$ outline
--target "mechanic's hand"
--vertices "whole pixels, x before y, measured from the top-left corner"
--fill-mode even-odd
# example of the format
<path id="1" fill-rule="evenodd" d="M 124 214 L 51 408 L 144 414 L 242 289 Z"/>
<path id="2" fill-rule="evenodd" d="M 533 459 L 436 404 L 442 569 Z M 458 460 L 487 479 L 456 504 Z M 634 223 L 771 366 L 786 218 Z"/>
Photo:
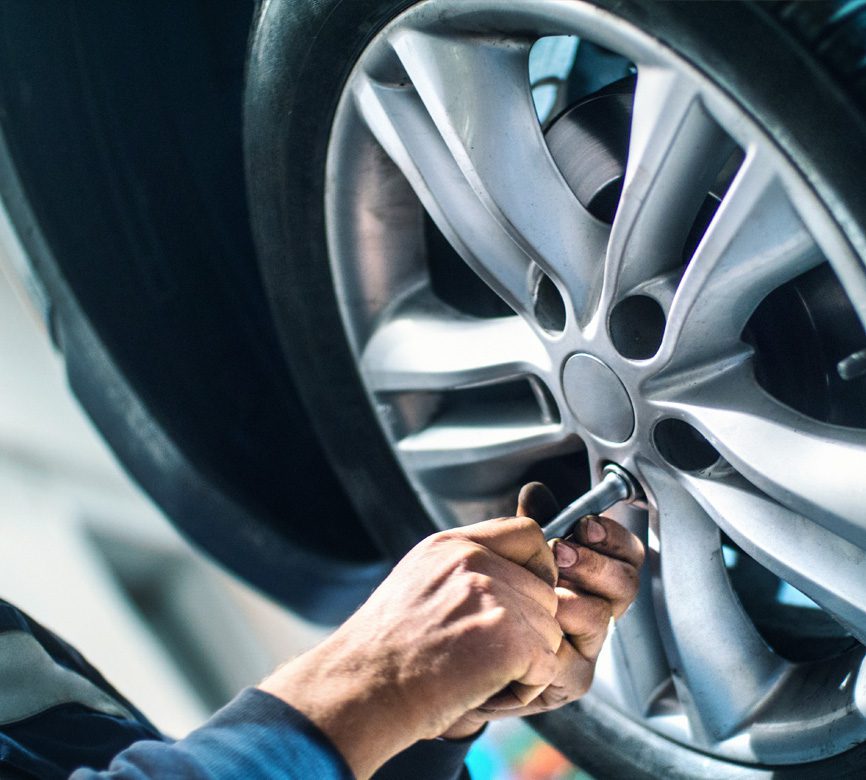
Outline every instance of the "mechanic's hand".
<path id="1" fill-rule="evenodd" d="M 596 652 L 593 644 L 609 616 L 609 609 L 590 626 L 581 609 L 560 605 L 554 587 L 558 574 L 553 554 L 537 524 L 526 516 L 488 521 L 431 535 L 410 551 L 362 607 L 325 642 L 277 670 L 259 686 L 300 710 L 327 734 L 358 777 L 367 777 L 391 756 L 420 739 L 435 737 L 509 685 L 516 703 L 528 704 L 551 685 L 568 686 L 572 678 L 588 679 L 580 666 L 563 664 L 576 652 L 563 656 L 561 622 L 591 646 L 586 653 Z M 583 597 L 597 612 L 603 601 Z M 588 567 L 578 566 L 582 575 L 590 576 Z M 576 598 L 571 591 L 561 591 L 568 599 Z"/>
<path id="2" fill-rule="evenodd" d="M 640 540 L 615 521 L 606 517 L 584 518 L 571 537 L 551 542 L 559 569 L 556 591 L 559 600 L 557 618 L 567 639 L 562 642 L 557 654 L 557 672 L 554 680 L 527 704 L 525 692 L 512 685 L 454 723 L 442 736 L 458 738 L 474 733 L 488 720 L 505 717 L 530 715 L 554 709 L 580 697 L 588 690 L 592 681 L 597 658 L 604 642 L 611 619 L 622 616 L 637 594 L 639 570 L 644 560 L 644 549 Z M 545 485 L 536 482 L 524 486 L 520 493 L 517 514 L 533 518 L 543 525 L 558 513 L 558 504 Z"/>

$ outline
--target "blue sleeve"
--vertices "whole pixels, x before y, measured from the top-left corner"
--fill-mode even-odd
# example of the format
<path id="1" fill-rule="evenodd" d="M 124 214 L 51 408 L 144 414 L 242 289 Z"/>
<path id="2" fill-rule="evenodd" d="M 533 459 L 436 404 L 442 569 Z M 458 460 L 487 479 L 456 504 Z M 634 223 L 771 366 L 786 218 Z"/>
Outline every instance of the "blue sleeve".
<path id="1" fill-rule="evenodd" d="M 321 732 L 306 717 L 275 697 L 256 689 L 247 689 L 217 713 L 204 725 L 178 742 L 138 741 L 116 756 L 107 770 L 100 772 L 82 768 L 72 774 L 70 780 L 96 780 L 100 778 L 139 780 L 168 777 L 189 779 L 240 778 L 247 780 L 271 780 L 277 778 L 308 780 L 350 780 L 353 776 L 342 757 Z"/>
<path id="2" fill-rule="evenodd" d="M 69 780 L 94 780 L 112 778 L 119 780 L 140 780 L 169 777 L 211 780 L 218 778 L 243 778 L 247 780 L 311 780 L 351 780 L 353 775 L 342 757 L 321 731 L 302 714 L 278 698 L 257 689 L 249 688 L 213 716 L 208 722 L 185 738 L 176 742 L 150 740 L 137 742 L 116 756 L 107 770 L 101 772 L 88 769 L 78 769 Z M 464 760 L 473 739 L 456 741 L 423 740 L 394 757 L 375 774 L 375 780 L 458 780 L 469 777 L 464 766 Z"/>
<path id="3" fill-rule="evenodd" d="M 0 777 L 23 776 L 60 780 L 71 777 L 75 780 L 170 778 L 233 779 L 296 778 L 322 780 L 353 778 L 340 753 L 312 722 L 281 700 L 257 689 L 247 689 L 184 740 L 169 742 L 74 649 L 12 605 L 0 599 Z M 437 740 L 419 742 L 388 762 L 376 775 L 377 780 L 454 780 L 467 776 L 461 765 L 472 740 L 452 742 Z"/>

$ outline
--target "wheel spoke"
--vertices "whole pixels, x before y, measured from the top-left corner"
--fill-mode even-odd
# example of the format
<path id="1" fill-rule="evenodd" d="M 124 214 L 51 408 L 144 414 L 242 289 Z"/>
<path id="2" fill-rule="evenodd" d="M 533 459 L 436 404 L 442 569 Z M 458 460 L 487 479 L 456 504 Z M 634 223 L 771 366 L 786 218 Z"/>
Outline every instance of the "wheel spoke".
<path id="1" fill-rule="evenodd" d="M 769 649 L 746 614 L 731 587 L 722 556 L 719 529 L 696 501 L 669 474 L 654 466 L 646 465 L 643 470 L 654 494 L 659 516 L 659 579 L 661 587 L 656 589 L 657 607 L 662 633 L 674 673 L 677 689 L 696 735 L 710 743 L 729 737 L 749 720 L 777 687 L 789 666 Z"/>
<path id="2" fill-rule="evenodd" d="M 446 415 L 420 431 L 398 441 L 397 448 L 405 466 L 415 472 L 448 471 L 473 467 L 482 467 L 493 472 L 490 476 L 506 481 L 515 470 L 519 471 L 538 459 L 578 449 L 577 444 L 559 424 L 535 422 L 526 419 L 526 415 L 521 413 L 496 415 L 496 421 L 480 422 L 466 414 Z M 467 480 L 479 478 L 477 468 L 467 471 Z"/>
<path id="3" fill-rule="evenodd" d="M 747 364 L 736 370 L 692 390 L 688 401 L 661 402 L 662 407 L 672 410 L 703 433 L 728 462 L 751 482 L 794 512 L 817 522 L 862 548 L 866 548 L 866 479 L 866 431 L 827 424 L 809 418 L 778 402 L 758 386 Z"/>
<path id="4" fill-rule="evenodd" d="M 543 374 L 549 370 L 549 359 L 540 341 L 525 322 L 517 316 L 491 319 L 477 319 L 464 316 L 422 293 L 411 297 L 373 333 L 361 356 L 361 369 L 370 389 L 382 392 L 415 391 L 437 391 L 492 383 L 522 376 Z"/>
<path id="5" fill-rule="evenodd" d="M 758 491 L 742 478 L 704 479 L 684 474 L 679 478 L 718 525 L 750 556 L 774 573 L 804 593 L 832 614 L 862 642 L 866 643 L 866 552 L 822 527 L 790 511 Z"/>
<path id="6" fill-rule="evenodd" d="M 782 284 L 818 264 L 823 257 L 802 223 L 765 157 L 750 152 L 731 185 L 681 281 L 671 306 L 667 326 L 658 360 L 671 372 L 703 363 L 714 354 L 721 354 L 740 343 L 740 336 L 751 314 L 767 294 Z"/>
<path id="7" fill-rule="evenodd" d="M 466 263 L 501 297 L 517 312 L 528 317 L 532 315 L 531 286 L 531 261 L 523 251 L 503 232 L 468 184 L 414 91 L 385 86 L 361 77 L 355 87 L 356 103 L 367 125 L 381 146 L 401 171 L 438 228 Z"/>
<path id="8" fill-rule="evenodd" d="M 588 214 L 564 180 L 547 147 L 536 116 L 528 78 L 529 44 L 462 37 L 447 37 L 404 30 L 392 37 L 392 44 L 439 133 L 472 191 L 504 232 L 567 293 L 579 317 L 586 311 L 599 279 L 600 261 L 608 229 Z"/>
<path id="9" fill-rule="evenodd" d="M 605 265 L 604 306 L 610 307 L 644 281 L 681 265 L 684 244 L 693 222 L 717 174 L 734 149 L 733 143 L 704 110 L 692 85 L 676 73 L 662 68 L 646 66 L 639 68 L 636 85 L 627 162 L 622 193 L 613 224 Z"/>
<path id="10" fill-rule="evenodd" d="M 648 559 L 640 574 L 640 587 L 635 601 L 617 622 L 613 638 L 613 658 L 617 677 L 631 706 L 645 716 L 649 714 L 660 692 L 670 683 L 671 673 L 658 631 L 653 600 L 652 576 L 657 567 L 657 551 L 648 549 Z M 626 504 L 619 504 L 605 514 L 615 519 L 642 539 L 646 538 L 647 512 Z"/>

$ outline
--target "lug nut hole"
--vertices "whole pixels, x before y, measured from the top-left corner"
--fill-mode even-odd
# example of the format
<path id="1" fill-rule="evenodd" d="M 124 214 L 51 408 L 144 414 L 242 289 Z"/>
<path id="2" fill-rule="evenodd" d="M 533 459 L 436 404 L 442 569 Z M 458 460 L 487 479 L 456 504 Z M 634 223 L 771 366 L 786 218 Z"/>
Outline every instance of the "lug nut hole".
<path id="1" fill-rule="evenodd" d="M 552 333 L 560 333 L 564 330 L 566 322 L 566 309 L 562 296 L 551 278 L 539 270 L 533 293 L 534 311 L 537 322 L 546 330 Z"/>
<path id="2" fill-rule="evenodd" d="M 678 469 L 690 472 L 695 472 L 710 468 L 721 459 L 719 453 L 702 434 L 689 424 L 678 419 L 668 418 L 657 423 L 653 431 L 653 437 L 656 448 L 665 460 Z"/>
<path id="3" fill-rule="evenodd" d="M 617 351 L 623 356 L 630 359 L 647 359 L 655 355 L 661 344 L 666 322 L 664 312 L 658 302 L 646 295 L 633 295 L 622 300 L 612 310 L 609 322 L 610 336 Z"/>

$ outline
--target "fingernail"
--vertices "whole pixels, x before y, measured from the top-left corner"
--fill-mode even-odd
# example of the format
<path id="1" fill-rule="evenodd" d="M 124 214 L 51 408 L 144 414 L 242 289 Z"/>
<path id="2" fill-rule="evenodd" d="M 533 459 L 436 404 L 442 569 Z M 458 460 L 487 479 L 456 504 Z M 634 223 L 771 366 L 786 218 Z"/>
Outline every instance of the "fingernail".
<path id="1" fill-rule="evenodd" d="M 589 543 L 597 543 L 603 541 L 606 536 L 606 530 L 602 524 L 592 517 L 588 517 L 585 522 L 585 534 L 586 538 Z"/>
<path id="2" fill-rule="evenodd" d="M 578 551 L 569 545 L 559 541 L 557 541 L 554 547 L 554 554 L 557 565 L 561 568 L 566 568 L 574 565 L 578 559 Z"/>

